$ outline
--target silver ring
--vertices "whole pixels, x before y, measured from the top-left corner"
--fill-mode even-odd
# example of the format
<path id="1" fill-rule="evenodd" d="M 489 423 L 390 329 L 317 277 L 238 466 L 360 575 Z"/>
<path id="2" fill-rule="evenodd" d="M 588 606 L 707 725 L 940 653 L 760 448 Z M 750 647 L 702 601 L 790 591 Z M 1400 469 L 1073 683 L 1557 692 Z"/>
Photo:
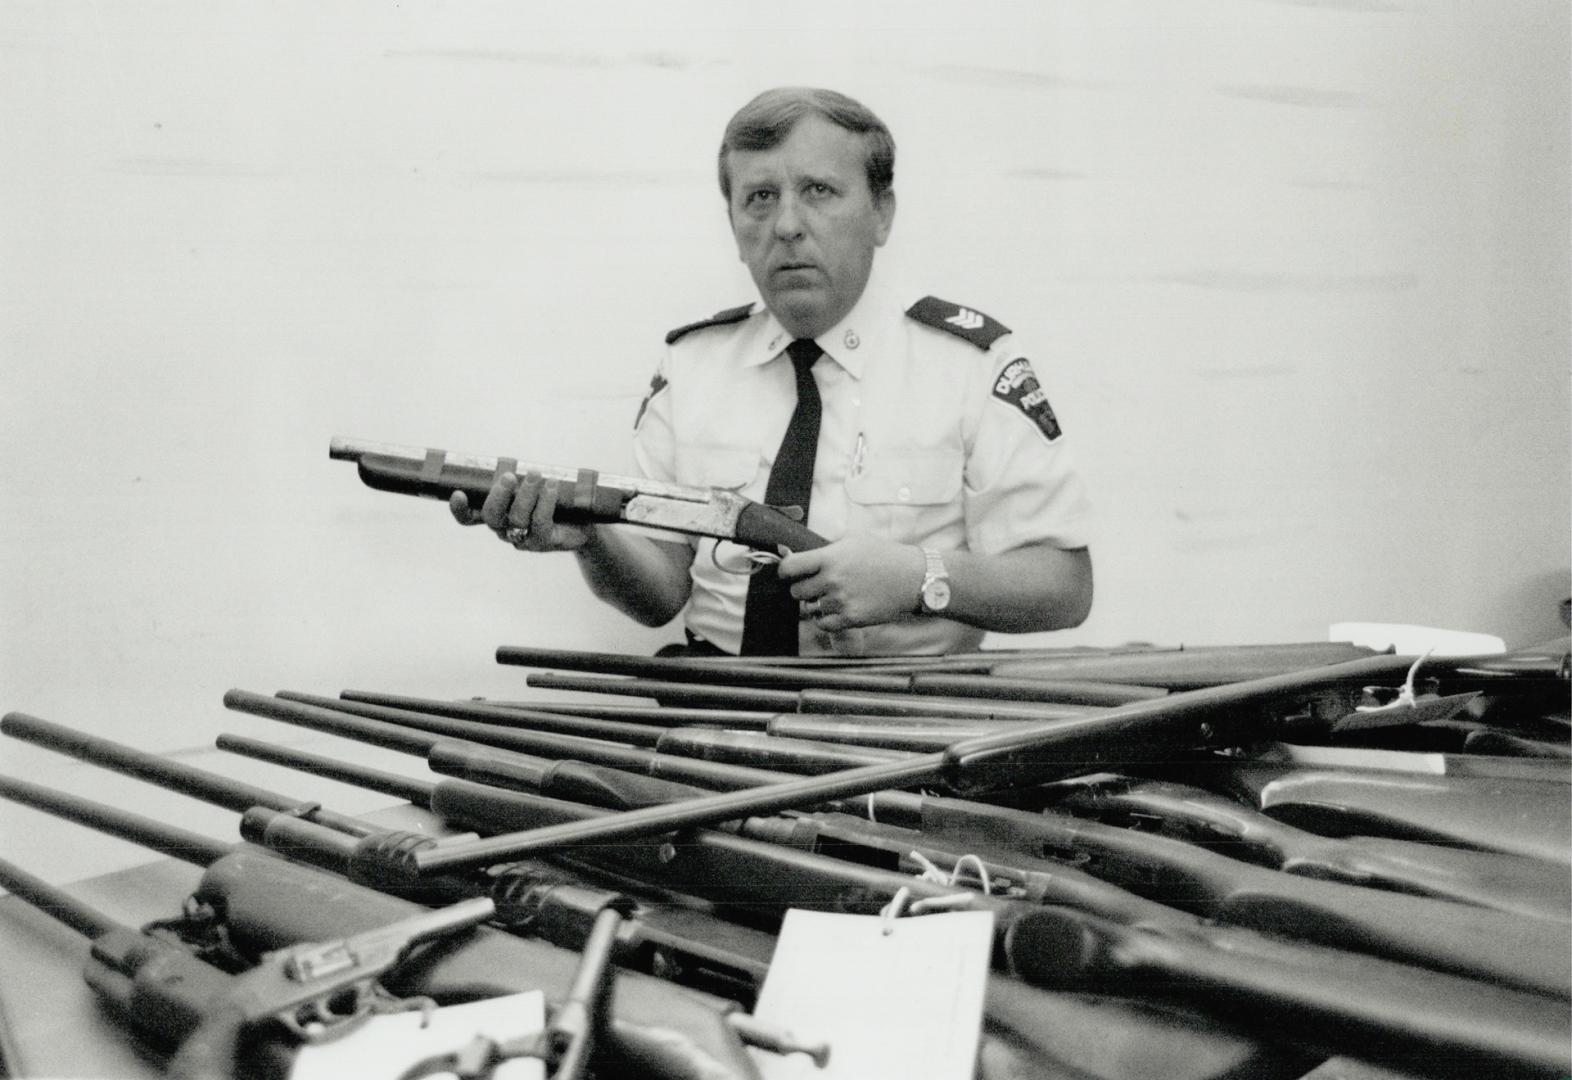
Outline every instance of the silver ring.
<path id="1" fill-rule="evenodd" d="M 528 537 L 529 533 L 527 528 L 511 527 L 504 532 L 503 537 L 509 543 L 517 546 L 521 543 Z"/>

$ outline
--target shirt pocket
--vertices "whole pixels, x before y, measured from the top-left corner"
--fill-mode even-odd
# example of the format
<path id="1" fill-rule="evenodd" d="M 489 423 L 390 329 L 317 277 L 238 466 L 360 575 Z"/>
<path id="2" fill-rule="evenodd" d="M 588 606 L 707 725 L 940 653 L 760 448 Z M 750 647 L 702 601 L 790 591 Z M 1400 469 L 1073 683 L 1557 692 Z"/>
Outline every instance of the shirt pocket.
<path id="1" fill-rule="evenodd" d="M 850 505 L 852 531 L 871 531 L 901 543 L 932 539 L 961 519 L 961 496 L 965 456 L 957 449 L 913 449 L 868 452 L 857 475 L 847 477 L 846 489 Z"/>
<path id="2" fill-rule="evenodd" d="M 740 492 L 751 484 L 760 476 L 763 463 L 757 448 L 711 444 L 679 443 L 676 449 L 676 471 L 678 483 Z"/>

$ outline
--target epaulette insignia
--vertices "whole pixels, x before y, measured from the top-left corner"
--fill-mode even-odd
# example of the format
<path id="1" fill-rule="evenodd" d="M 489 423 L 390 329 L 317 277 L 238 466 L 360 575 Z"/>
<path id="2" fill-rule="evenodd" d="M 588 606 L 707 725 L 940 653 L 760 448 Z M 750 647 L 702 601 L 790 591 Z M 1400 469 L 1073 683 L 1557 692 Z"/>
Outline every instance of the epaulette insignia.
<path id="1" fill-rule="evenodd" d="M 668 332 L 664 339 L 667 345 L 673 344 L 691 332 L 708 327 L 736 323 L 746 319 L 754 306 L 751 303 L 719 312 L 711 317 L 682 326 Z"/>
<path id="2" fill-rule="evenodd" d="M 931 296 L 926 296 L 907 309 L 906 314 L 918 322 L 958 336 L 986 351 L 999 339 L 1009 333 L 1010 329 L 984 313 Z"/>

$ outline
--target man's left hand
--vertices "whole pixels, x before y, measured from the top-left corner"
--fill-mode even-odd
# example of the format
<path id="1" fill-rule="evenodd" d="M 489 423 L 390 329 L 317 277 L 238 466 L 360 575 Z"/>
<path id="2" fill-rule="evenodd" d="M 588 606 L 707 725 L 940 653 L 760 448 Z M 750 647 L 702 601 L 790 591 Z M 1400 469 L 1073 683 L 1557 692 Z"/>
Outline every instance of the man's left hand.
<path id="1" fill-rule="evenodd" d="M 781 579 L 791 582 L 790 594 L 803 604 L 803 611 L 820 629 L 831 633 L 888 622 L 911 614 L 917 605 L 926 565 L 921 548 L 864 535 L 851 535 L 814 550 L 790 554 L 777 567 Z"/>

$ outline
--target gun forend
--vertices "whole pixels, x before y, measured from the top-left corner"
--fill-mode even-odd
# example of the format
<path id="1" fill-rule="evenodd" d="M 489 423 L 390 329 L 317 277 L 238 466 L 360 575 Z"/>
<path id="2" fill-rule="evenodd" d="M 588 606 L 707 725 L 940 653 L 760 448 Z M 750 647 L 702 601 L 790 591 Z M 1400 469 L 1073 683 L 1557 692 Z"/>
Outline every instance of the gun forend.
<path id="1" fill-rule="evenodd" d="M 623 522 L 688 534 L 723 539 L 758 548 L 800 551 L 824 546 L 826 541 L 786 514 L 725 489 L 699 487 L 603 473 L 592 469 L 546 465 L 505 457 L 487 457 L 398 444 L 334 437 L 330 443 L 330 459 L 355 461 L 362 482 L 376 490 L 448 500 L 455 491 L 462 491 L 477 507 L 500 474 L 533 472 L 558 483 L 556 519 L 565 523 Z"/>

